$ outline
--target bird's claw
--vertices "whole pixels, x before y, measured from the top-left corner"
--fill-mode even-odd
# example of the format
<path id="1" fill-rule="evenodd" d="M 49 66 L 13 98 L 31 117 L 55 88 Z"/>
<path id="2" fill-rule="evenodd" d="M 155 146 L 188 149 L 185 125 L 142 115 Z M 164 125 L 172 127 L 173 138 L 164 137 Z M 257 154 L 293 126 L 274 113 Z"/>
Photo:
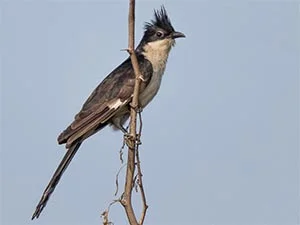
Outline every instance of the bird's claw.
<path id="1" fill-rule="evenodd" d="M 135 137 L 129 133 L 125 133 L 124 135 L 124 139 L 127 146 L 131 148 L 134 148 L 136 143 L 136 145 L 140 145 L 143 143 L 140 140 L 140 135 L 138 134 L 136 134 L 136 137 Z"/>
<path id="2" fill-rule="evenodd" d="M 134 136 L 129 133 L 125 133 L 124 135 L 124 139 L 126 144 L 129 148 L 134 148 L 135 147 L 134 144 Z"/>

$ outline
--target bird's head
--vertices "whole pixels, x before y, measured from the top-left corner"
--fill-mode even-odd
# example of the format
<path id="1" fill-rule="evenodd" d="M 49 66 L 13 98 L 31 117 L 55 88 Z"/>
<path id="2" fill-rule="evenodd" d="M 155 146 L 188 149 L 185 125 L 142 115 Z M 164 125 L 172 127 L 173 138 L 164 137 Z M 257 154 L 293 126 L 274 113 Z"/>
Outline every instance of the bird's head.
<path id="1" fill-rule="evenodd" d="M 146 52 L 154 51 L 168 54 L 172 46 L 174 46 L 176 38 L 182 38 L 186 36 L 183 33 L 176 31 L 173 27 L 165 9 L 163 5 L 160 10 L 154 10 L 154 19 L 150 22 L 145 24 L 145 30 L 144 35 L 137 49 L 137 50 L 145 53 Z"/>

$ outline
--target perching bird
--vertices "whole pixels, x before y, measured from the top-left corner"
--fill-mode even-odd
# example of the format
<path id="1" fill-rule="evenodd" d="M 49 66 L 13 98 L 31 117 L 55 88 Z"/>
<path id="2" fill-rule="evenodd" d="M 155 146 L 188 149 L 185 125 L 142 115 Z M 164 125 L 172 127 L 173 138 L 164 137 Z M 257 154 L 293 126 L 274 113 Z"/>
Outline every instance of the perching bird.
<path id="1" fill-rule="evenodd" d="M 58 183 L 63 173 L 68 166 L 83 141 L 109 124 L 127 134 L 127 130 L 123 126 L 130 115 L 130 103 L 132 99 L 135 80 L 135 76 L 130 58 L 127 58 L 124 62 L 109 74 L 98 86 L 92 93 L 84 104 L 80 112 L 75 116 L 75 120 L 58 137 L 58 144 L 65 144 L 67 151 L 45 190 L 31 219 L 38 218 Z M 142 76 L 139 98 L 139 107 L 144 108 L 153 98 L 158 92 L 171 48 L 175 43 L 175 39 L 185 37 L 183 33 L 175 31 L 163 5 L 160 10 L 154 10 L 154 20 L 145 24 L 144 36 L 135 50 Z"/>

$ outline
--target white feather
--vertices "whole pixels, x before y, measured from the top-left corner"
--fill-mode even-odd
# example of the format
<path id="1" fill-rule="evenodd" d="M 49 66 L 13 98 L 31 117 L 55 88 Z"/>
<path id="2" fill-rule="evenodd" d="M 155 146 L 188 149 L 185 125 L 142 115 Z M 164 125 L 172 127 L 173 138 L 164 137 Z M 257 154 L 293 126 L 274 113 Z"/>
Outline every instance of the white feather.
<path id="1" fill-rule="evenodd" d="M 153 68 L 153 72 L 152 77 L 149 83 L 145 89 L 142 93 L 140 93 L 139 99 L 141 107 L 144 108 L 154 97 L 157 93 L 160 87 L 163 74 L 164 74 L 165 69 L 169 53 L 171 48 L 174 43 L 174 39 L 162 39 L 164 40 L 160 40 L 152 42 L 146 44 L 144 48 L 143 54 L 147 60 L 151 62 Z"/>
<path id="2" fill-rule="evenodd" d="M 108 106 L 109 108 L 118 109 L 122 104 L 123 106 L 123 101 L 122 103 L 121 99 L 117 98 L 119 99 L 117 99 L 113 102 L 111 102 Z"/>

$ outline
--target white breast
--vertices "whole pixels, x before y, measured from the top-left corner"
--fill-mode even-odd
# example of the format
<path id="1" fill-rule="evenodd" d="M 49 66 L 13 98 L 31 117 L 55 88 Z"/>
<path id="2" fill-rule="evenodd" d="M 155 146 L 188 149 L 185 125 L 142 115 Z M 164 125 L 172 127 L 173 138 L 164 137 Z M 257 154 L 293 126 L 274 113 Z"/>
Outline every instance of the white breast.
<path id="1" fill-rule="evenodd" d="M 160 87 L 161 82 L 163 73 L 164 73 L 164 69 L 153 73 L 152 77 L 149 83 L 145 89 L 141 94 L 140 92 L 139 100 L 140 106 L 143 108 L 152 100 L 157 93 Z"/>
<path id="2" fill-rule="evenodd" d="M 144 48 L 143 54 L 147 60 L 151 62 L 153 68 L 153 72 L 152 77 L 149 83 L 145 89 L 141 94 L 140 92 L 139 100 L 140 106 L 143 108 L 152 100 L 157 93 L 160 87 L 161 82 L 165 69 L 170 49 L 174 42 L 172 39 L 163 39 L 165 40 L 160 40 L 146 44 Z"/>

